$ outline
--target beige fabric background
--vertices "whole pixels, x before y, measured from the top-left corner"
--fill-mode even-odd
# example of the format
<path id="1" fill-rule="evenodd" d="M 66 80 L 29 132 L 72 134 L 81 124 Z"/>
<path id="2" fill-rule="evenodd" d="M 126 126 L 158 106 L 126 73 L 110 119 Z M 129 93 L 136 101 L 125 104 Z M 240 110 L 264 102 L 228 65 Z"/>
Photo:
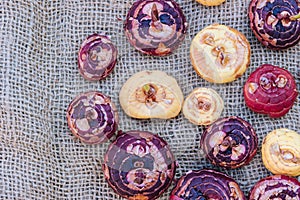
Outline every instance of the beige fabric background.
<path id="1" fill-rule="evenodd" d="M 189 27 L 185 40 L 176 52 L 167 57 L 151 57 L 140 54 L 129 45 L 123 33 L 123 21 L 133 0 L 51 0 L 1 0 L 0 5 L 0 161 L 0 199 L 122 199 L 113 193 L 104 179 L 101 167 L 103 156 L 109 143 L 97 145 L 86 145 L 74 139 L 67 126 L 65 115 L 68 104 L 77 94 L 90 90 L 98 90 L 110 96 L 117 106 L 120 117 L 119 128 L 124 131 L 136 129 L 144 130 L 159 134 L 168 142 L 179 164 L 176 175 L 177 179 L 188 171 L 210 167 L 226 173 L 236 179 L 246 194 L 256 181 L 270 174 L 264 167 L 260 155 L 261 139 L 271 130 L 283 127 L 295 130 L 299 133 L 300 109 L 299 96 L 292 110 L 284 118 L 274 119 L 251 112 L 245 105 L 242 93 L 242 87 L 248 75 L 258 66 L 265 62 L 287 68 L 295 77 L 299 91 L 300 89 L 300 45 L 283 51 L 272 51 L 265 48 L 256 40 L 248 25 L 247 8 L 250 0 L 229 0 L 220 6 L 214 7 L 205 7 L 192 0 L 177 0 L 186 15 Z M 237 115 L 250 122 L 259 136 L 259 149 L 257 154 L 249 165 L 235 170 L 226 170 L 212 166 L 199 152 L 199 138 L 205 127 L 192 125 L 181 114 L 173 120 L 138 120 L 127 117 L 121 109 L 118 99 L 118 93 L 123 83 L 132 75 L 142 69 L 155 70 L 162 70 L 176 78 L 186 97 L 197 86 L 212 87 L 224 98 L 225 106 L 222 116 Z M 244 75 L 234 82 L 220 85 L 209 83 L 197 76 L 191 65 L 189 57 L 189 47 L 192 39 L 202 28 L 213 23 L 219 23 L 233 27 L 244 33 L 251 43 L 251 65 Z M 77 67 L 77 55 L 81 42 L 89 35 L 95 32 L 109 34 L 119 50 L 118 62 L 112 74 L 105 80 L 98 82 L 85 81 L 79 74 Z M 160 199 L 167 199 L 172 186 Z"/>

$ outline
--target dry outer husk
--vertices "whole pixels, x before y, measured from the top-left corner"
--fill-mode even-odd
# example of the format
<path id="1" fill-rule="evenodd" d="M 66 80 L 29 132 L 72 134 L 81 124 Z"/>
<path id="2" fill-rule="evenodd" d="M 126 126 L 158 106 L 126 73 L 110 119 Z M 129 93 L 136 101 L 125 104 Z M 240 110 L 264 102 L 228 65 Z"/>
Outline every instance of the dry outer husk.
<path id="1" fill-rule="evenodd" d="M 190 122 L 195 124 L 198 125 L 208 125 L 212 123 L 217 120 L 220 116 L 222 111 L 224 108 L 224 103 L 222 99 L 216 91 L 210 88 L 196 88 L 187 96 L 184 102 L 183 106 L 182 111 L 184 115 Z"/>
<path id="2" fill-rule="evenodd" d="M 142 71 L 135 74 L 126 81 L 123 85 L 119 94 L 119 100 L 122 108 L 126 114 L 134 118 L 143 119 L 156 118 L 163 119 L 167 119 L 175 117 L 179 114 L 183 103 L 183 96 L 182 92 L 175 79 L 162 71 Z M 148 95 L 144 95 L 151 87 L 155 92 L 155 94 L 151 93 L 151 96 L 154 96 L 154 99 L 150 98 L 148 100 Z M 146 87 L 147 90 L 143 89 Z"/>
<path id="3" fill-rule="evenodd" d="M 193 38 L 190 49 L 190 55 L 192 64 L 196 72 L 203 78 L 208 81 L 215 83 L 224 83 L 231 82 L 243 75 L 250 63 L 250 45 L 246 37 L 242 33 L 235 29 L 228 26 L 223 25 L 219 24 L 213 24 L 208 26 L 203 29 Z"/>
<path id="4" fill-rule="evenodd" d="M 68 0 L 64 1 L 50 0 L 23 0 L 21 1 L 0 1 L 0 39 L 1 43 L 0 66 L 0 199 L 97 199 L 116 200 L 121 198 L 115 194 L 105 181 L 101 166 L 109 142 L 98 145 L 86 145 L 75 139 L 67 126 L 66 111 L 69 104 L 76 95 L 89 90 L 97 90 L 111 97 L 119 113 L 119 128 L 125 131 L 137 129 L 157 133 L 167 141 L 179 165 L 176 171 L 176 179 L 190 170 L 198 170 L 204 168 L 213 168 L 225 173 L 234 178 L 246 194 L 257 181 L 271 174 L 263 165 L 260 151 L 263 137 L 272 130 L 284 127 L 295 131 L 300 130 L 299 118 L 300 102 L 299 95 L 292 109 L 282 118 L 274 119 L 250 111 L 245 105 L 242 93 L 242 89 L 247 77 L 258 66 L 264 63 L 270 63 L 288 69 L 295 77 L 300 92 L 300 44 L 284 51 L 271 51 L 263 47 L 257 40 L 248 25 L 247 10 L 250 0 L 241 1 L 229 0 L 219 6 L 207 7 L 190 0 L 176 0 L 180 5 L 188 20 L 189 27 L 185 40 L 172 55 L 164 57 L 153 57 L 140 54 L 129 44 L 123 32 L 123 21 L 133 1 L 113 0 Z M 259 149 L 253 160 L 247 166 L 233 170 L 227 170 L 215 167 L 199 153 L 199 139 L 205 127 L 193 125 L 180 113 L 176 118 L 167 120 L 139 120 L 130 118 L 122 111 L 118 99 L 118 94 L 123 84 L 130 76 L 145 69 L 150 70 L 161 70 L 176 79 L 185 97 L 196 87 L 210 87 L 216 90 L 224 100 L 225 107 L 221 116 L 237 115 L 251 123 L 259 138 Z M 251 64 L 243 76 L 233 82 L 225 84 L 212 84 L 199 77 L 191 66 L 189 55 L 191 40 L 200 30 L 213 23 L 219 23 L 235 28 L 244 34 L 250 42 L 252 51 Z M 104 80 L 95 82 L 84 80 L 78 71 L 77 54 L 83 40 L 89 35 L 96 32 L 108 34 L 119 50 L 118 62 L 113 72 Z M 167 200 L 173 185 L 158 199 Z"/>
<path id="5" fill-rule="evenodd" d="M 292 130 L 281 128 L 283 129 L 276 129 L 271 132 L 264 138 L 262 146 L 262 158 L 263 162 L 267 169 L 268 169 L 274 174 L 280 174 L 290 176 L 300 176 L 300 134 Z"/>
<path id="6" fill-rule="evenodd" d="M 221 4 L 226 1 L 224 0 L 195 0 L 198 2 L 202 4 L 202 5 L 209 6 L 216 6 Z"/>

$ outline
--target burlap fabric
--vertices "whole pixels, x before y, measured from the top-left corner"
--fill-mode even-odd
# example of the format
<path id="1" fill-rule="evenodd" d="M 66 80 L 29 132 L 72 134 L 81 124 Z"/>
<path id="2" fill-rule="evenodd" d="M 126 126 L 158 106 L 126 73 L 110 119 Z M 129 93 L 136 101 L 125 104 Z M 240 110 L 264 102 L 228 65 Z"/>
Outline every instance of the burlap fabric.
<path id="1" fill-rule="evenodd" d="M 256 181 L 270 174 L 264 167 L 260 155 L 262 138 L 271 130 L 284 127 L 300 132 L 300 105 L 299 96 L 292 110 L 283 118 L 274 119 L 251 112 L 246 106 L 242 94 L 242 88 L 247 77 L 255 68 L 264 63 L 278 65 L 287 69 L 293 74 L 300 91 L 300 45 L 283 51 L 272 51 L 265 48 L 258 42 L 248 25 L 247 8 L 250 0 L 229 0 L 220 6 L 214 7 L 205 7 L 192 0 L 177 0 L 187 17 L 189 28 L 183 43 L 172 55 L 164 57 L 151 57 L 140 54 L 130 46 L 123 33 L 123 21 L 133 0 L 100 0 L 96 1 L 86 0 L 41 0 L 1 0 L 0 5 L 0 67 L 0 199 L 120 199 L 105 182 L 101 167 L 103 156 L 109 143 L 97 145 L 86 145 L 75 139 L 68 129 L 66 119 L 66 110 L 69 103 L 77 94 L 90 90 L 98 90 L 110 96 L 117 106 L 120 117 L 119 129 L 126 131 L 136 129 L 150 131 L 163 137 L 169 144 L 179 164 L 176 174 L 177 178 L 189 171 L 210 167 L 226 173 L 236 179 L 246 195 Z M 133 74 L 144 69 L 164 71 L 176 78 L 186 97 L 195 87 L 203 86 L 215 89 L 224 98 L 225 108 L 221 116 L 240 116 L 252 124 L 259 138 L 259 149 L 257 154 L 249 165 L 235 170 L 227 170 L 212 166 L 199 152 L 199 138 L 205 127 L 192 125 L 181 114 L 173 120 L 136 120 L 125 115 L 120 106 L 118 99 L 118 94 L 123 83 Z M 212 84 L 200 78 L 192 68 L 189 56 L 189 47 L 192 39 L 202 28 L 213 23 L 220 23 L 237 29 L 246 35 L 250 42 L 252 54 L 250 67 L 242 77 L 232 83 L 224 84 Z M 106 80 L 93 82 L 84 80 L 79 74 L 77 66 L 77 53 L 82 41 L 89 35 L 95 32 L 109 34 L 119 50 L 118 63 L 112 74 Z M 171 188 L 159 199 L 168 199 Z"/>

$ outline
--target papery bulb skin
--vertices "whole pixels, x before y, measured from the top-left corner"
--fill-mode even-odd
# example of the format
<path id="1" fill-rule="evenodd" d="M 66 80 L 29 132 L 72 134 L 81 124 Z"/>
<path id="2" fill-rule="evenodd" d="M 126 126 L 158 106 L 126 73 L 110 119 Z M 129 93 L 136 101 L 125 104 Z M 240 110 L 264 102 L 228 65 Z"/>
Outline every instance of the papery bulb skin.
<path id="1" fill-rule="evenodd" d="M 195 88 L 186 98 L 183 105 L 182 111 L 185 117 L 192 123 L 198 125 L 208 125 L 212 123 L 217 120 L 220 116 L 224 108 L 224 104 L 223 100 L 218 93 L 214 90 L 210 88 Z"/>
<path id="2" fill-rule="evenodd" d="M 251 0 L 248 10 L 248 14 L 250 19 L 250 26 L 253 32 L 259 41 L 265 46 L 271 49 L 277 50 L 281 49 L 285 49 L 294 46 L 299 42 L 300 38 L 300 21 L 297 17 L 300 13 L 300 5 L 299 1 L 295 0 Z"/>
<path id="3" fill-rule="evenodd" d="M 104 157 L 103 171 L 106 179 L 109 184 L 116 193 L 125 198 L 132 200 L 140 199 L 145 200 L 152 200 L 158 198 L 169 186 L 172 182 L 175 174 L 176 166 L 176 162 L 172 153 L 166 142 L 160 137 L 152 133 L 144 131 L 130 131 L 121 133 L 117 136 L 116 140 L 111 143 Z"/>
<path id="4" fill-rule="evenodd" d="M 202 200 L 214 199 L 231 200 L 246 200 L 246 199 L 237 182 L 227 175 L 217 171 L 208 169 L 205 169 L 197 171 L 191 171 L 186 174 L 180 178 L 172 191 L 170 196 L 170 200 L 189 200 L 193 199 Z"/>
<path id="5" fill-rule="evenodd" d="M 297 98 L 298 92 L 296 88 L 296 83 L 293 77 L 290 72 L 280 67 L 268 64 L 263 64 L 254 71 L 250 75 L 244 86 L 244 97 L 246 105 L 253 111 L 259 113 L 266 114 L 273 118 L 281 117 L 288 113 L 288 112 L 292 107 Z"/>
<path id="6" fill-rule="evenodd" d="M 227 0 L 196 0 L 196 1 L 205 6 L 217 6 L 225 2 Z"/>
<path id="7" fill-rule="evenodd" d="M 162 119 L 168 119 L 173 118 L 177 116 L 181 110 L 184 98 L 181 89 L 178 84 L 175 78 L 168 75 L 162 71 L 157 70 L 155 71 L 142 71 L 134 74 L 125 82 L 120 91 L 119 96 L 120 103 L 122 108 L 127 115 L 134 118 L 143 119 L 155 118 Z"/>
<path id="8" fill-rule="evenodd" d="M 252 189 L 251 189 L 249 197 L 249 200 L 253 200 L 280 199 L 284 199 L 289 200 L 287 199 L 299 200 L 300 198 L 300 184 L 297 180 L 297 179 L 289 177 L 290 176 L 280 175 L 274 175 L 262 179 L 256 183 Z"/>
<path id="9" fill-rule="evenodd" d="M 117 60 L 117 56 L 118 54 L 117 49 L 110 39 L 106 35 L 94 34 L 86 38 L 82 44 L 78 54 L 78 66 L 80 74 L 86 79 L 92 81 L 101 80 L 107 77 L 113 70 L 116 64 Z"/>
<path id="10" fill-rule="evenodd" d="M 119 120 L 118 117 L 118 113 L 114 104 L 109 97 L 99 92 L 95 91 L 90 91 L 77 95 L 72 101 L 69 105 L 67 111 L 67 119 L 68 125 L 72 133 L 83 142 L 89 144 L 97 144 L 105 142 L 112 137 L 117 129 Z"/>
<path id="11" fill-rule="evenodd" d="M 218 24 L 213 24 L 204 28 L 194 37 L 190 46 L 190 58 L 194 69 L 198 75 L 207 81 L 214 83 L 226 83 L 231 82 L 242 76 L 249 66 L 250 62 L 250 57 L 251 53 L 250 48 L 250 44 L 245 35 L 240 32 L 236 29 L 224 25 Z"/>
<path id="12" fill-rule="evenodd" d="M 262 148 L 262 159 L 264 164 L 266 168 L 274 174 L 278 174 L 290 176 L 300 176 L 300 134 L 292 130 L 284 128 L 280 128 L 272 131 L 263 139 Z"/>
<path id="13" fill-rule="evenodd" d="M 257 136 L 254 130 L 250 124 L 244 120 L 238 117 L 233 116 L 219 119 L 209 126 L 207 128 L 201 136 L 201 140 L 200 142 L 201 148 L 208 159 L 215 165 L 227 168 L 234 169 L 245 165 L 249 163 L 257 152 L 258 141 Z"/>
<path id="14" fill-rule="evenodd" d="M 156 56 L 164 56 L 172 53 L 180 44 L 184 40 L 187 29 L 187 24 L 186 19 L 181 9 L 177 3 L 173 0 L 138 0 L 133 4 L 128 13 L 124 27 L 126 37 L 132 46 L 139 51 L 145 54 Z"/>

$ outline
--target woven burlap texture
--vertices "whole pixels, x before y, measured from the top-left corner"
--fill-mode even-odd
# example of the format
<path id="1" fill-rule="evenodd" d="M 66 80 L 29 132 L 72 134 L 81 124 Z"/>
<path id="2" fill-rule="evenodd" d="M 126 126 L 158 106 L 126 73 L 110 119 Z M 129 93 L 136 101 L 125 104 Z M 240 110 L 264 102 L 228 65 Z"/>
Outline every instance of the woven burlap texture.
<path id="1" fill-rule="evenodd" d="M 189 171 L 205 168 L 213 168 L 232 176 L 240 185 L 246 195 L 257 180 L 272 174 L 265 169 L 261 159 L 261 145 L 263 137 L 271 130 L 284 127 L 300 132 L 299 96 L 293 107 L 287 115 L 276 120 L 253 112 L 246 107 L 242 93 L 242 88 L 249 74 L 261 64 L 268 63 L 280 66 L 289 70 L 296 79 L 298 90 L 300 90 L 300 45 L 281 51 L 272 51 L 264 47 L 259 43 L 250 29 L 247 14 L 248 1 L 227 0 L 223 5 L 212 7 L 205 7 L 193 0 L 177 0 L 186 16 L 189 26 L 185 40 L 173 54 L 163 57 L 153 57 L 140 54 L 128 43 L 123 30 L 123 21 L 134 0 L 42 0 L 1 0 L 0 5 L 0 81 L 0 199 L 123 199 L 114 193 L 105 181 L 101 167 L 104 154 L 110 142 L 97 145 L 86 145 L 75 139 L 67 127 L 66 110 L 71 100 L 78 94 L 91 90 L 97 90 L 111 97 L 117 107 L 120 117 L 119 130 L 143 130 L 157 133 L 168 142 L 178 162 L 177 178 Z M 177 118 L 166 120 L 138 120 L 127 117 L 119 105 L 118 94 L 122 85 L 131 75 L 144 69 L 164 71 L 175 78 L 182 89 L 185 97 L 196 87 L 212 87 L 224 98 L 225 108 L 221 116 L 239 116 L 252 124 L 259 138 L 259 150 L 249 165 L 233 170 L 228 170 L 213 166 L 199 152 L 199 139 L 205 127 L 191 124 L 181 112 Z M 192 68 L 189 56 L 189 48 L 192 38 L 203 28 L 214 23 L 218 23 L 230 26 L 245 34 L 251 45 L 251 64 L 243 76 L 234 82 L 225 84 L 212 84 L 200 78 Z M 112 74 L 104 80 L 94 82 L 85 80 L 80 76 L 77 65 L 77 54 L 83 40 L 92 33 L 103 33 L 109 35 L 119 51 L 118 62 Z M 159 198 L 167 200 L 173 185 Z"/>

